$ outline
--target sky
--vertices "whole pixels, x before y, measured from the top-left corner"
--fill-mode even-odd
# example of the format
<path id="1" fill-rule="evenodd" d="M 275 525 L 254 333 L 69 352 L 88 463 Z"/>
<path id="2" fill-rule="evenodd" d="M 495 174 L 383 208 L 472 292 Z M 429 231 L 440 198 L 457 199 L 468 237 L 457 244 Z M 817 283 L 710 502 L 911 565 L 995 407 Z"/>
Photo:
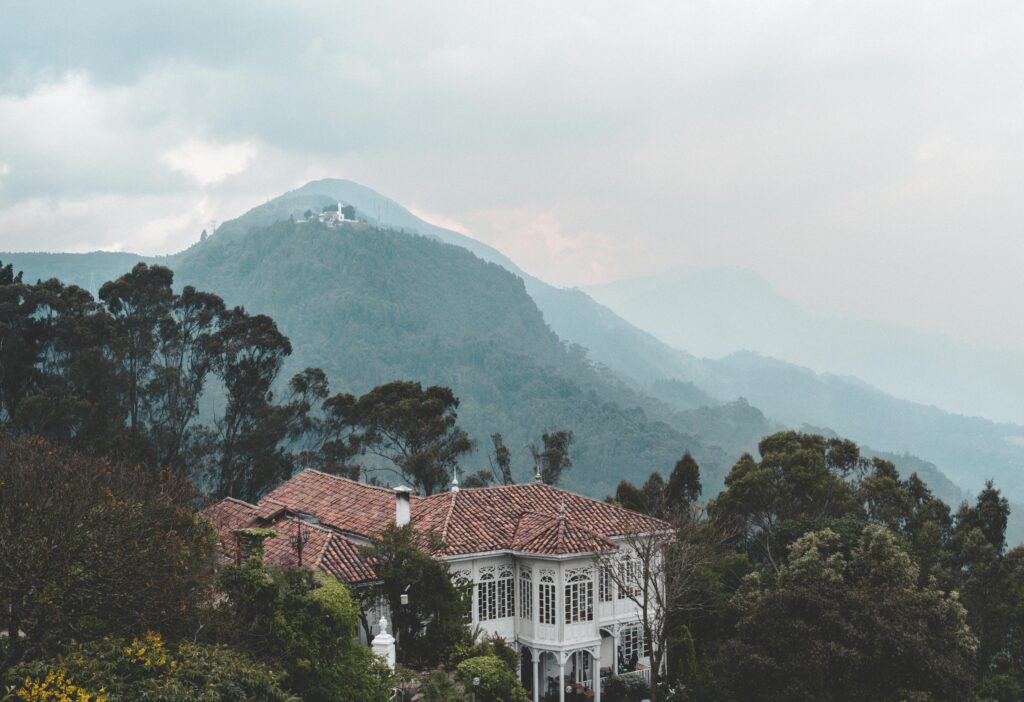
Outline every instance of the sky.
<path id="1" fill-rule="evenodd" d="M 1018 2 L 734 2 L 730 0 L 643 2 L 219 2 L 0 2 L 0 250 L 175 252 L 196 240 L 201 231 L 316 177 L 344 177 L 368 185 L 429 219 L 493 244 L 534 275 L 561 286 L 583 285 L 654 273 L 678 264 L 743 266 L 761 273 L 786 296 L 828 313 L 901 324 L 991 348 L 1024 349 L 1021 296 L 1024 255 L 1024 5 Z"/>

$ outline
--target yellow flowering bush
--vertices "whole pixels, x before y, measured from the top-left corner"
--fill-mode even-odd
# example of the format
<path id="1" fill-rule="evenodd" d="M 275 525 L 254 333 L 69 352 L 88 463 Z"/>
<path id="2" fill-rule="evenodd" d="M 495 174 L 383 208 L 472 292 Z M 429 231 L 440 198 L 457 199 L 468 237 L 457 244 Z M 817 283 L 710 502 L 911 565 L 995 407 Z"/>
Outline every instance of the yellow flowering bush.
<path id="1" fill-rule="evenodd" d="M 170 658 L 167 652 L 164 640 L 160 634 L 151 631 L 146 633 L 142 640 L 135 639 L 122 650 L 133 664 L 141 665 L 149 670 L 167 668 L 174 669 L 177 665 L 176 661 Z"/>
<path id="2" fill-rule="evenodd" d="M 101 690 L 100 694 L 93 694 L 74 684 L 63 670 L 57 669 L 49 672 L 42 680 L 38 679 L 26 678 L 23 685 L 15 693 L 15 698 L 29 702 L 107 702 Z"/>

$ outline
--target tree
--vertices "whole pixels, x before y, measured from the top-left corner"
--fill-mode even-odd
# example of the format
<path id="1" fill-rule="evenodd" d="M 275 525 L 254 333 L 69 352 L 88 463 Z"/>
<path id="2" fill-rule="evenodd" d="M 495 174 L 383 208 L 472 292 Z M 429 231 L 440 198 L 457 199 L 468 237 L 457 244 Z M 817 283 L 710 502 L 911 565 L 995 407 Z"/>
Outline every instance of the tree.
<path id="1" fill-rule="evenodd" d="M 618 590 L 637 606 L 646 649 L 650 651 L 652 676 L 651 699 L 657 702 L 663 662 L 668 640 L 674 633 L 674 626 L 681 616 L 702 611 L 711 606 L 712 600 L 703 582 L 707 571 L 723 559 L 733 534 L 707 518 L 702 508 L 696 505 L 689 505 L 672 513 L 665 530 L 653 532 L 633 530 L 621 542 L 619 552 L 602 557 L 600 567 Z"/>
<path id="2" fill-rule="evenodd" d="M 352 220 L 356 219 L 356 212 L 355 208 L 351 205 L 343 205 L 341 209 L 342 214 L 346 220 Z"/>
<path id="3" fill-rule="evenodd" d="M 712 502 L 711 511 L 719 519 L 733 521 L 740 530 L 745 542 L 760 562 L 777 571 L 781 566 L 786 548 L 796 537 L 809 530 L 845 516 L 862 517 L 862 512 L 852 481 L 867 469 L 856 445 L 848 441 L 788 431 L 765 437 L 759 444 L 760 462 L 747 453 L 734 465 L 725 481 L 726 489 Z"/>
<path id="4" fill-rule="evenodd" d="M 227 310 L 221 298 L 186 285 L 180 294 L 173 292 L 171 270 L 139 263 L 127 274 L 102 286 L 99 304 L 85 290 L 53 280 L 27 285 L 4 266 L 0 281 L 0 420 L 13 432 L 24 435 L 36 434 L 89 453 L 166 469 L 214 484 L 214 493 L 254 499 L 270 485 L 291 473 L 291 449 L 320 428 L 309 416 L 326 396 L 326 376 L 310 368 L 290 387 L 284 403 L 277 402 L 271 390 L 292 347 L 269 317 L 248 315 L 242 308 Z M 199 402 L 203 396 L 227 397 L 211 426 L 200 423 Z M 219 388 L 208 388 L 210 379 L 219 381 Z"/>
<path id="5" fill-rule="evenodd" d="M 153 360 L 159 341 L 159 327 L 169 314 L 174 298 L 172 289 L 173 273 L 166 267 L 138 263 L 130 272 L 114 281 L 105 283 L 100 289 L 99 295 L 113 319 L 116 340 L 114 348 L 121 370 L 122 382 L 119 387 L 128 416 L 129 437 L 135 442 L 143 431 L 143 416 L 146 386 L 152 379 L 154 368 Z"/>
<path id="6" fill-rule="evenodd" d="M 419 692 L 422 702 L 465 702 L 467 695 L 465 688 L 443 669 L 436 669 L 431 674 L 430 678 L 420 687 Z"/>
<path id="7" fill-rule="evenodd" d="M 458 646 L 467 644 L 470 639 L 466 626 L 471 598 L 470 586 L 453 584 L 446 564 L 432 557 L 443 545 L 428 536 L 418 534 L 411 525 L 400 526 L 390 525 L 362 551 L 371 559 L 381 583 L 379 588 L 367 589 L 360 592 L 364 609 L 369 609 L 376 605 L 379 596 L 389 604 L 396 640 L 398 660 L 408 665 L 433 666 L 442 661 L 447 661 Z M 408 604 L 402 604 L 402 595 L 408 596 Z"/>
<path id="8" fill-rule="evenodd" d="M 693 503 L 699 500 L 702 490 L 699 466 L 688 450 L 676 464 L 669 478 L 668 483 L 665 488 L 665 500 L 672 505 Z"/>
<path id="9" fill-rule="evenodd" d="M 127 635 L 153 629 L 175 634 L 191 628 L 209 586 L 215 540 L 212 527 L 191 510 L 194 494 L 190 487 L 170 474 L 83 456 L 36 439 L 16 439 L 0 431 L 0 610 L 5 614 L 4 629 L 25 634 L 11 637 L 7 664 L 33 656 L 51 655 L 67 640 L 86 640 L 113 633 Z"/>
<path id="10" fill-rule="evenodd" d="M 505 445 L 503 437 L 500 433 L 492 433 L 491 438 L 494 451 L 494 457 L 491 469 L 496 479 L 500 480 L 501 484 L 506 485 L 510 485 L 515 483 L 511 469 L 511 450 Z"/>
<path id="11" fill-rule="evenodd" d="M 398 473 L 426 495 L 430 495 L 448 482 L 459 457 L 473 449 L 473 443 L 465 432 L 456 425 L 459 401 L 448 387 L 432 386 L 424 390 L 419 382 L 395 381 L 377 387 L 354 401 L 347 399 L 337 401 L 349 413 L 346 419 L 349 425 L 359 427 L 354 439 L 361 450 L 388 460 L 396 467 Z"/>
<path id="12" fill-rule="evenodd" d="M 152 377 L 145 387 L 145 414 L 152 459 L 156 466 L 170 467 L 183 476 L 189 469 L 181 458 L 191 438 L 190 427 L 199 414 L 199 403 L 215 363 L 215 351 L 219 348 L 214 336 L 226 310 L 224 303 L 218 296 L 199 291 L 187 285 L 180 294 L 173 297 L 167 315 L 160 321 Z"/>
<path id="13" fill-rule="evenodd" d="M 653 472 L 642 486 L 638 488 L 628 481 L 624 480 L 618 484 L 614 498 L 605 498 L 609 501 L 612 501 L 627 509 L 658 518 L 663 518 L 666 505 L 665 481 L 658 472 Z"/>
<path id="14" fill-rule="evenodd" d="M 371 650 L 357 643 L 358 608 L 347 587 L 332 577 L 304 569 L 278 570 L 265 568 L 258 558 L 252 558 L 241 565 L 225 568 L 220 577 L 221 596 L 208 615 L 205 636 L 208 640 L 227 644 L 283 672 L 285 685 L 305 700 L 316 702 L 345 702 L 356 699 L 371 702 L 384 702 L 389 699 L 390 677 L 384 665 L 373 657 Z"/>
<path id="15" fill-rule="evenodd" d="M 291 352 L 291 346 L 287 338 L 279 332 L 273 320 L 264 315 L 250 315 L 240 307 L 225 313 L 225 322 L 215 337 L 217 354 L 215 370 L 223 383 L 228 397 L 223 414 L 215 421 L 219 451 L 211 466 L 215 473 L 216 497 L 233 496 L 251 500 L 256 499 L 264 487 L 287 477 L 290 469 L 278 443 L 288 434 L 279 413 L 274 412 L 272 386 L 279 373 L 284 360 Z"/>
<path id="16" fill-rule="evenodd" d="M 574 441 L 573 432 L 562 430 L 543 433 L 541 438 L 543 449 L 538 449 L 536 443 L 531 443 L 530 449 L 534 462 L 536 471 L 541 477 L 542 482 L 549 485 L 556 485 L 560 480 L 563 473 L 572 468 L 572 461 L 569 455 L 569 449 Z"/>
<path id="17" fill-rule="evenodd" d="M 830 529 L 807 533 L 796 541 L 776 577 L 752 576 L 736 601 L 739 617 L 736 636 L 725 653 L 731 664 L 731 686 L 737 700 L 852 702 L 866 700 L 897 702 L 910 699 L 953 700 L 971 699 L 974 682 L 973 663 L 977 642 L 966 623 L 966 611 L 955 597 L 931 585 L 919 586 L 917 568 L 896 535 L 880 525 L 867 525 L 851 544 Z"/>

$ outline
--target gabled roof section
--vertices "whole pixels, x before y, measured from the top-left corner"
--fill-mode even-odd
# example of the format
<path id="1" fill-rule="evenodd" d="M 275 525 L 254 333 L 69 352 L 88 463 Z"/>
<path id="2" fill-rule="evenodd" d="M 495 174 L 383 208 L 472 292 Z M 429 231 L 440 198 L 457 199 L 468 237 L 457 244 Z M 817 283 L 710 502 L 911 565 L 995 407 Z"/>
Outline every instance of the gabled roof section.
<path id="1" fill-rule="evenodd" d="M 264 563 L 275 568 L 303 567 L 322 571 L 353 585 L 375 581 L 376 577 L 371 560 L 362 554 L 359 546 L 344 535 L 325 527 L 310 523 L 303 519 L 281 513 L 275 508 L 276 518 L 269 521 L 258 517 L 259 507 L 231 498 L 227 498 L 205 509 L 202 513 L 213 522 L 217 529 L 221 557 L 228 561 L 234 561 L 237 556 L 238 543 L 234 533 L 238 530 L 257 526 L 274 530 L 277 535 L 264 540 Z M 301 556 L 299 547 L 301 538 Z"/>
<path id="2" fill-rule="evenodd" d="M 609 540 L 594 533 L 573 525 L 564 517 L 534 512 L 530 512 L 522 515 L 511 546 L 512 550 L 520 553 L 553 554 L 591 553 L 617 550 L 616 545 Z"/>
<path id="3" fill-rule="evenodd" d="M 663 521 L 544 484 L 530 484 L 464 489 L 423 498 L 411 496 L 411 522 L 421 533 L 434 532 L 446 545 L 440 556 L 452 556 L 501 551 L 553 556 L 604 552 L 616 549 L 615 539 L 632 534 L 666 532 L 672 527 Z M 255 506 L 229 497 L 203 511 L 218 527 L 222 555 L 233 559 L 236 547 L 234 530 L 256 526 L 274 529 L 279 535 L 265 542 L 265 560 L 280 568 L 298 566 L 297 537 L 301 529 L 303 536 L 302 566 L 324 570 L 352 584 L 374 580 L 372 564 L 360 553 L 357 541 L 374 537 L 395 521 L 395 491 L 307 469 L 279 486 Z"/>
<path id="4" fill-rule="evenodd" d="M 395 494 L 390 488 L 374 486 L 309 469 L 300 472 L 271 492 L 261 501 L 261 505 L 270 502 L 276 503 L 293 513 L 311 515 L 324 525 L 334 529 L 363 536 L 376 535 L 395 520 Z M 412 504 L 419 499 L 413 495 Z"/>
<path id="5" fill-rule="evenodd" d="M 534 552 L 552 555 L 604 551 L 614 538 L 631 534 L 664 531 L 672 528 L 668 523 L 606 503 L 540 483 L 481 488 L 464 488 L 456 492 L 443 493 L 420 499 L 413 507 L 413 523 L 421 529 L 436 531 L 446 544 L 445 555 L 456 555 L 508 549 L 515 550 L 513 543 L 525 544 L 528 532 L 539 527 L 540 517 L 532 517 L 521 525 L 524 514 L 533 513 L 562 520 L 560 531 L 543 542 L 539 540 L 533 544 Z"/>

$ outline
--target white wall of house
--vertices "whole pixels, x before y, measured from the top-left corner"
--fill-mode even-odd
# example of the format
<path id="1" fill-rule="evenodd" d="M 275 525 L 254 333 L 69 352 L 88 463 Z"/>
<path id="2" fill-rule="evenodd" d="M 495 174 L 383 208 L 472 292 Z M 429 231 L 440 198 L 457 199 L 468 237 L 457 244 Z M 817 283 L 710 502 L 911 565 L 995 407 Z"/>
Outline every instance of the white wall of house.
<path id="1" fill-rule="evenodd" d="M 452 557 L 447 559 L 453 579 L 473 583 L 472 624 L 479 627 L 486 635 L 499 635 L 511 644 L 558 654 L 584 649 L 600 651 L 600 666 L 615 670 L 615 647 L 623 647 L 622 631 L 639 625 L 640 615 L 637 604 L 619 592 L 611 578 L 601 581 L 602 560 L 594 555 L 578 557 L 545 557 L 499 553 Z M 543 656 L 540 673 L 543 679 L 557 675 L 557 662 L 553 655 Z M 640 662 L 646 662 L 641 649 Z"/>

